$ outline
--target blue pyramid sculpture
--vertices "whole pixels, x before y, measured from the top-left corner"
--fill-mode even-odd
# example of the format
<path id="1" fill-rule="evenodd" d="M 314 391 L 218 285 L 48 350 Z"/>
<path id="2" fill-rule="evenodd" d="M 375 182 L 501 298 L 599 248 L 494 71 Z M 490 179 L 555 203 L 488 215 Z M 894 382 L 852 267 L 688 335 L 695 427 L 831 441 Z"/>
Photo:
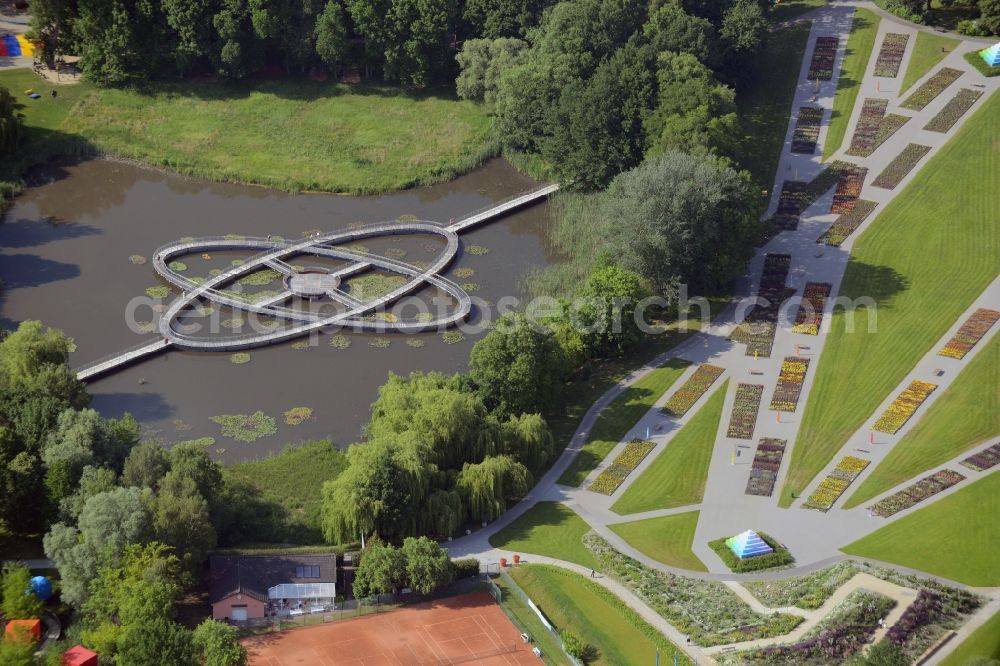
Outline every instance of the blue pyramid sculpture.
<path id="1" fill-rule="evenodd" d="M 749 530 L 727 539 L 725 543 L 740 559 L 762 555 L 774 552 L 772 547 L 767 544 L 758 534 L 751 530 Z"/>
<path id="2" fill-rule="evenodd" d="M 1000 66 L 1000 41 L 998 43 L 980 52 L 980 55 L 989 66 L 993 67 Z"/>

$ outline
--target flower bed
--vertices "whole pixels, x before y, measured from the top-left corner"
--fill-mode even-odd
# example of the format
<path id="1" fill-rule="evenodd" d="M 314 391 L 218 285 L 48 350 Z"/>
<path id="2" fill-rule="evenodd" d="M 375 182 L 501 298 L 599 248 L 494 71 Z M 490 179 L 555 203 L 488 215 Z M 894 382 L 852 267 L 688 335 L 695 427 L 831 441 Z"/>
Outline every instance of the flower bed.
<path id="1" fill-rule="evenodd" d="M 1000 312 L 988 309 L 980 308 L 975 311 L 938 353 L 940 355 L 961 360 L 982 338 L 988 331 L 1000 318 Z"/>
<path id="2" fill-rule="evenodd" d="M 776 212 L 770 220 L 773 227 L 778 230 L 796 230 L 803 208 L 804 194 L 807 183 L 799 181 L 783 181 Z"/>
<path id="3" fill-rule="evenodd" d="M 762 438 L 758 443 L 745 492 L 744 494 L 771 497 L 786 445 L 786 440 L 773 438 Z"/>
<path id="4" fill-rule="evenodd" d="M 865 98 L 847 154 L 865 156 L 869 155 L 877 132 L 887 109 L 888 100 L 876 98 Z"/>
<path id="5" fill-rule="evenodd" d="M 796 314 L 795 322 L 792 328 L 794 332 L 812 335 L 818 335 L 822 320 L 826 300 L 833 286 L 828 283 L 819 283 L 807 282 L 804 288 L 802 302 Z"/>
<path id="6" fill-rule="evenodd" d="M 1000 442 L 986 449 L 963 460 L 960 464 L 971 469 L 978 471 L 985 471 L 1000 463 Z"/>
<path id="7" fill-rule="evenodd" d="M 830 212 L 838 214 L 844 214 L 852 212 L 858 199 L 868 168 L 851 165 L 839 171 L 837 187 Z"/>
<path id="8" fill-rule="evenodd" d="M 805 154 L 813 154 L 816 148 L 823 115 L 823 109 L 814 107 L 800 107 L 793 134 L 791 152 Z"/>
<path id="9" fill-rule="evenodd" d="M 802 506 L 804 508 L 827 512 L 852 483 L 870 463 L 870 461 L 852 456 L 845 456 L 834 469 L 817 487 Z"/>
<path id="10" fill-rule="evenodd" d="M 909 36 L 908 34 L 892 33 L 887 33 L 882 43 L 876 62 L 873 74 L 878 77 L 894 78 L 896 77 L 904 55 Z"/>
<path id="11" fill-rule="evenodd" d="M 890 190 L 894 189 L 909 173 L 916 165 L 931 149 L 930 147 L 910 142 L 889 164 L 876 178 L 871 185 Z"/>
<path id="12" fill-rule="evenodd" d="M 927 397 L 933 392 L 937 385 L 925 382 L 914 380 L 890 405 L 886 411 L 875 423 L 873 429 L 890 434 L 895 434 L 916 411 Z"/>
<path id="13" fill-rule="evenodd" d="M 982 91 L 963 88 L 951 99 L 939 113 L 932 118 L 924 128 L 925 130 L 943 133 L 948 132 L 974 104 L 982 95 Z"/>
<path id="14" fill-rule="evenodd" d="M 751 439 L 753 434 L 764 386 L 763 385 L 739 383 L 735 394 L 733 407 L 727 433 L 728 437 L 743 439 Z"/>
<path id="15" fill-rule="evenodd" d="M 626 478 L 643 460 L 656 445 L 651 441 L 639 439 L 634 439 L 627 443 L 625 448 L 615 459 L 612 464 L 599 475 L 589 486 L 589 490 L 607 495 L 613 494 Z"/>
<path id="16" fill-rule="evenodd" d="M 821 235 L 816 241 L 838 248 L 848 236 L 855 231 L 874 210 L 878 204 L 869 200 L 857 199 L 851 212 L 839 215 L 830 228 Z"/>
<path id="17" fill-rule="evenodd" d="M 794 558 L 785 546 L 763 532 L 757 532 L 758 536 L 775 551 L 771 553 L 745 558 L 741 558 L 734 553 L 726 543 L 727 537 L 712 541 L 707 544 L 720 558 L 733 573 L 744 573 L 786 566 L 794 562 Z"/>
<path id="18" fill-rule="evenodd" d="M 583 537 L 584 544 L 594 555 L 602 572 L 621 583 L 646 602 L 650 607 L 698 645 L 709 646 L 786 634 L 802 622 L 803 618 L 786 613 L 761 614 L 756 612 L 723 583 L 680 576 L 651 568 L 616 550 L 604 539 L 592 532 Z"/>
<path id="19" fill-rule="evenodd" d="M 747 581 L 740 583 L 765 605 L 772 607 L 780 607 L 793 606 L 807 610 L 818 609 L 838 589 L 857 574 L 859 570 L 858 565 L 853 560 L 846 560 L 815 572 L 803 575 L 778 579 Z"/>
<path id="20" fill-rule="evenodd" d="M 707 364 L 702 364 L 696 370 L 692 376 L 672 395 L 663 408 L 664 413 L 677 417 L 682 417 L 707 390 L 724 371 L 724 368 Z"/>
<path id="21" fill-rule="evenodd" d="M 945 469 L 928 476 L 869 507 L 870 511 L 876 516 L 887 517 L 911 507 L 928 498 L 953 486 L 966 478 L 957 472 Z"/>
<path id="22" fill-rule="evenodd" d="M 817 37 L 807 76 L 807 79 L 814 80 L 832 80 L 833 68 L 839 43 L 838 37 Z"/>
<path id="23" fill-rule="evenodd" d="M 746 345 L 745 354 L 769 357 L 772 349 L 779 309 L 782 303 L 796 291 L 785 286 L 792 256 L 785 254 L 766 254 L 760 285 L 758 289 L 758 296 L 763 302 L 756 305 L 747 313 L 745 321 L 740 323 L 730 336 L 732 340 Z"/>
<path id="24" fill-rule="evenodd" d="M 899 106 L 906 109 L 917 111 L 921 111 L 964 73 L 960 70 L 944 67 L 936 73 L 922 85 L 906 100 Z"/>
<path id="25" fill-rule="evenodd" d="M 782 411 L 795 412 L 797 404 L 809 365 L 809 358 L 795 357 L 790 356 L 784 359 L 781 368 L 778 379 L 769 409 L 775 411 Z"/>

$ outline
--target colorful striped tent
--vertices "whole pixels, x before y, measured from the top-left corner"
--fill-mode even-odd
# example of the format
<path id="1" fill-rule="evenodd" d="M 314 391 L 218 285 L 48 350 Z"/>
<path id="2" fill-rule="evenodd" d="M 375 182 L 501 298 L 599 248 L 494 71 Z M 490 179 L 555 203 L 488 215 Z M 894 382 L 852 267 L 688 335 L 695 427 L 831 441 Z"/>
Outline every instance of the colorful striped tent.
<path id="1" fill-rule="evenodd" d="M 758 534 L 751 530 L 749 530 L 725 540 L 726 544 L 740 559 L 772 553 L 774 552 L 772 547 L 767 544 Z"/>
<path id="2" fill-rule="evenodd" d="M 4 34 L 0 39 L 0 57 L 9 57 L 32 56 L 34 51 L 34 47 L 30 41 L 23 35 L 19 34 L 15 35 L 9 34 Z"/>
<path id="3" fill-rule="evenodd" d="M 980 52 L 980 55 L 989 66 L 993 67 L 1000 66 L 1000 41 L 998 43 Z"/>

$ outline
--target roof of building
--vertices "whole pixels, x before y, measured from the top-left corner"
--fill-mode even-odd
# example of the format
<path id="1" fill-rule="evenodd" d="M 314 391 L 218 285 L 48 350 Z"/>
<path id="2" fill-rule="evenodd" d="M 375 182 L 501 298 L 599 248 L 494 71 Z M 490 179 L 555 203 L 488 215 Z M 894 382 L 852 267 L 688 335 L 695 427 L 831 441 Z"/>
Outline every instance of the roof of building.
<path id="1" fill-rule="evenodd" d="M 336 553 L 325 554 L 283 554 L 244 556 L 234 555 L 226 556 L 218 555 L 210 557 L 210 587 L 209 602 L 213 603 L 237 593 L 243 594 L 261 601 L 267 601 L 267 590 L 281 584 L 298 583 L 336 583 Z"/>

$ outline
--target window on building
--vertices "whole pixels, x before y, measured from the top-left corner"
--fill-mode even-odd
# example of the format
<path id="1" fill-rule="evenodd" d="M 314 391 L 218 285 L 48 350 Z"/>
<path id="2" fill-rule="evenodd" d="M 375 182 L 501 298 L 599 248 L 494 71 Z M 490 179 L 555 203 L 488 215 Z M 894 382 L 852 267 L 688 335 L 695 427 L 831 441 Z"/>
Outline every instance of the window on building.
<path id="1" fill-rule="evenodd" d="M 296 568 L 296 578 L 320 578 L 320 569 L 319 565 L 298 565 Z"/>

